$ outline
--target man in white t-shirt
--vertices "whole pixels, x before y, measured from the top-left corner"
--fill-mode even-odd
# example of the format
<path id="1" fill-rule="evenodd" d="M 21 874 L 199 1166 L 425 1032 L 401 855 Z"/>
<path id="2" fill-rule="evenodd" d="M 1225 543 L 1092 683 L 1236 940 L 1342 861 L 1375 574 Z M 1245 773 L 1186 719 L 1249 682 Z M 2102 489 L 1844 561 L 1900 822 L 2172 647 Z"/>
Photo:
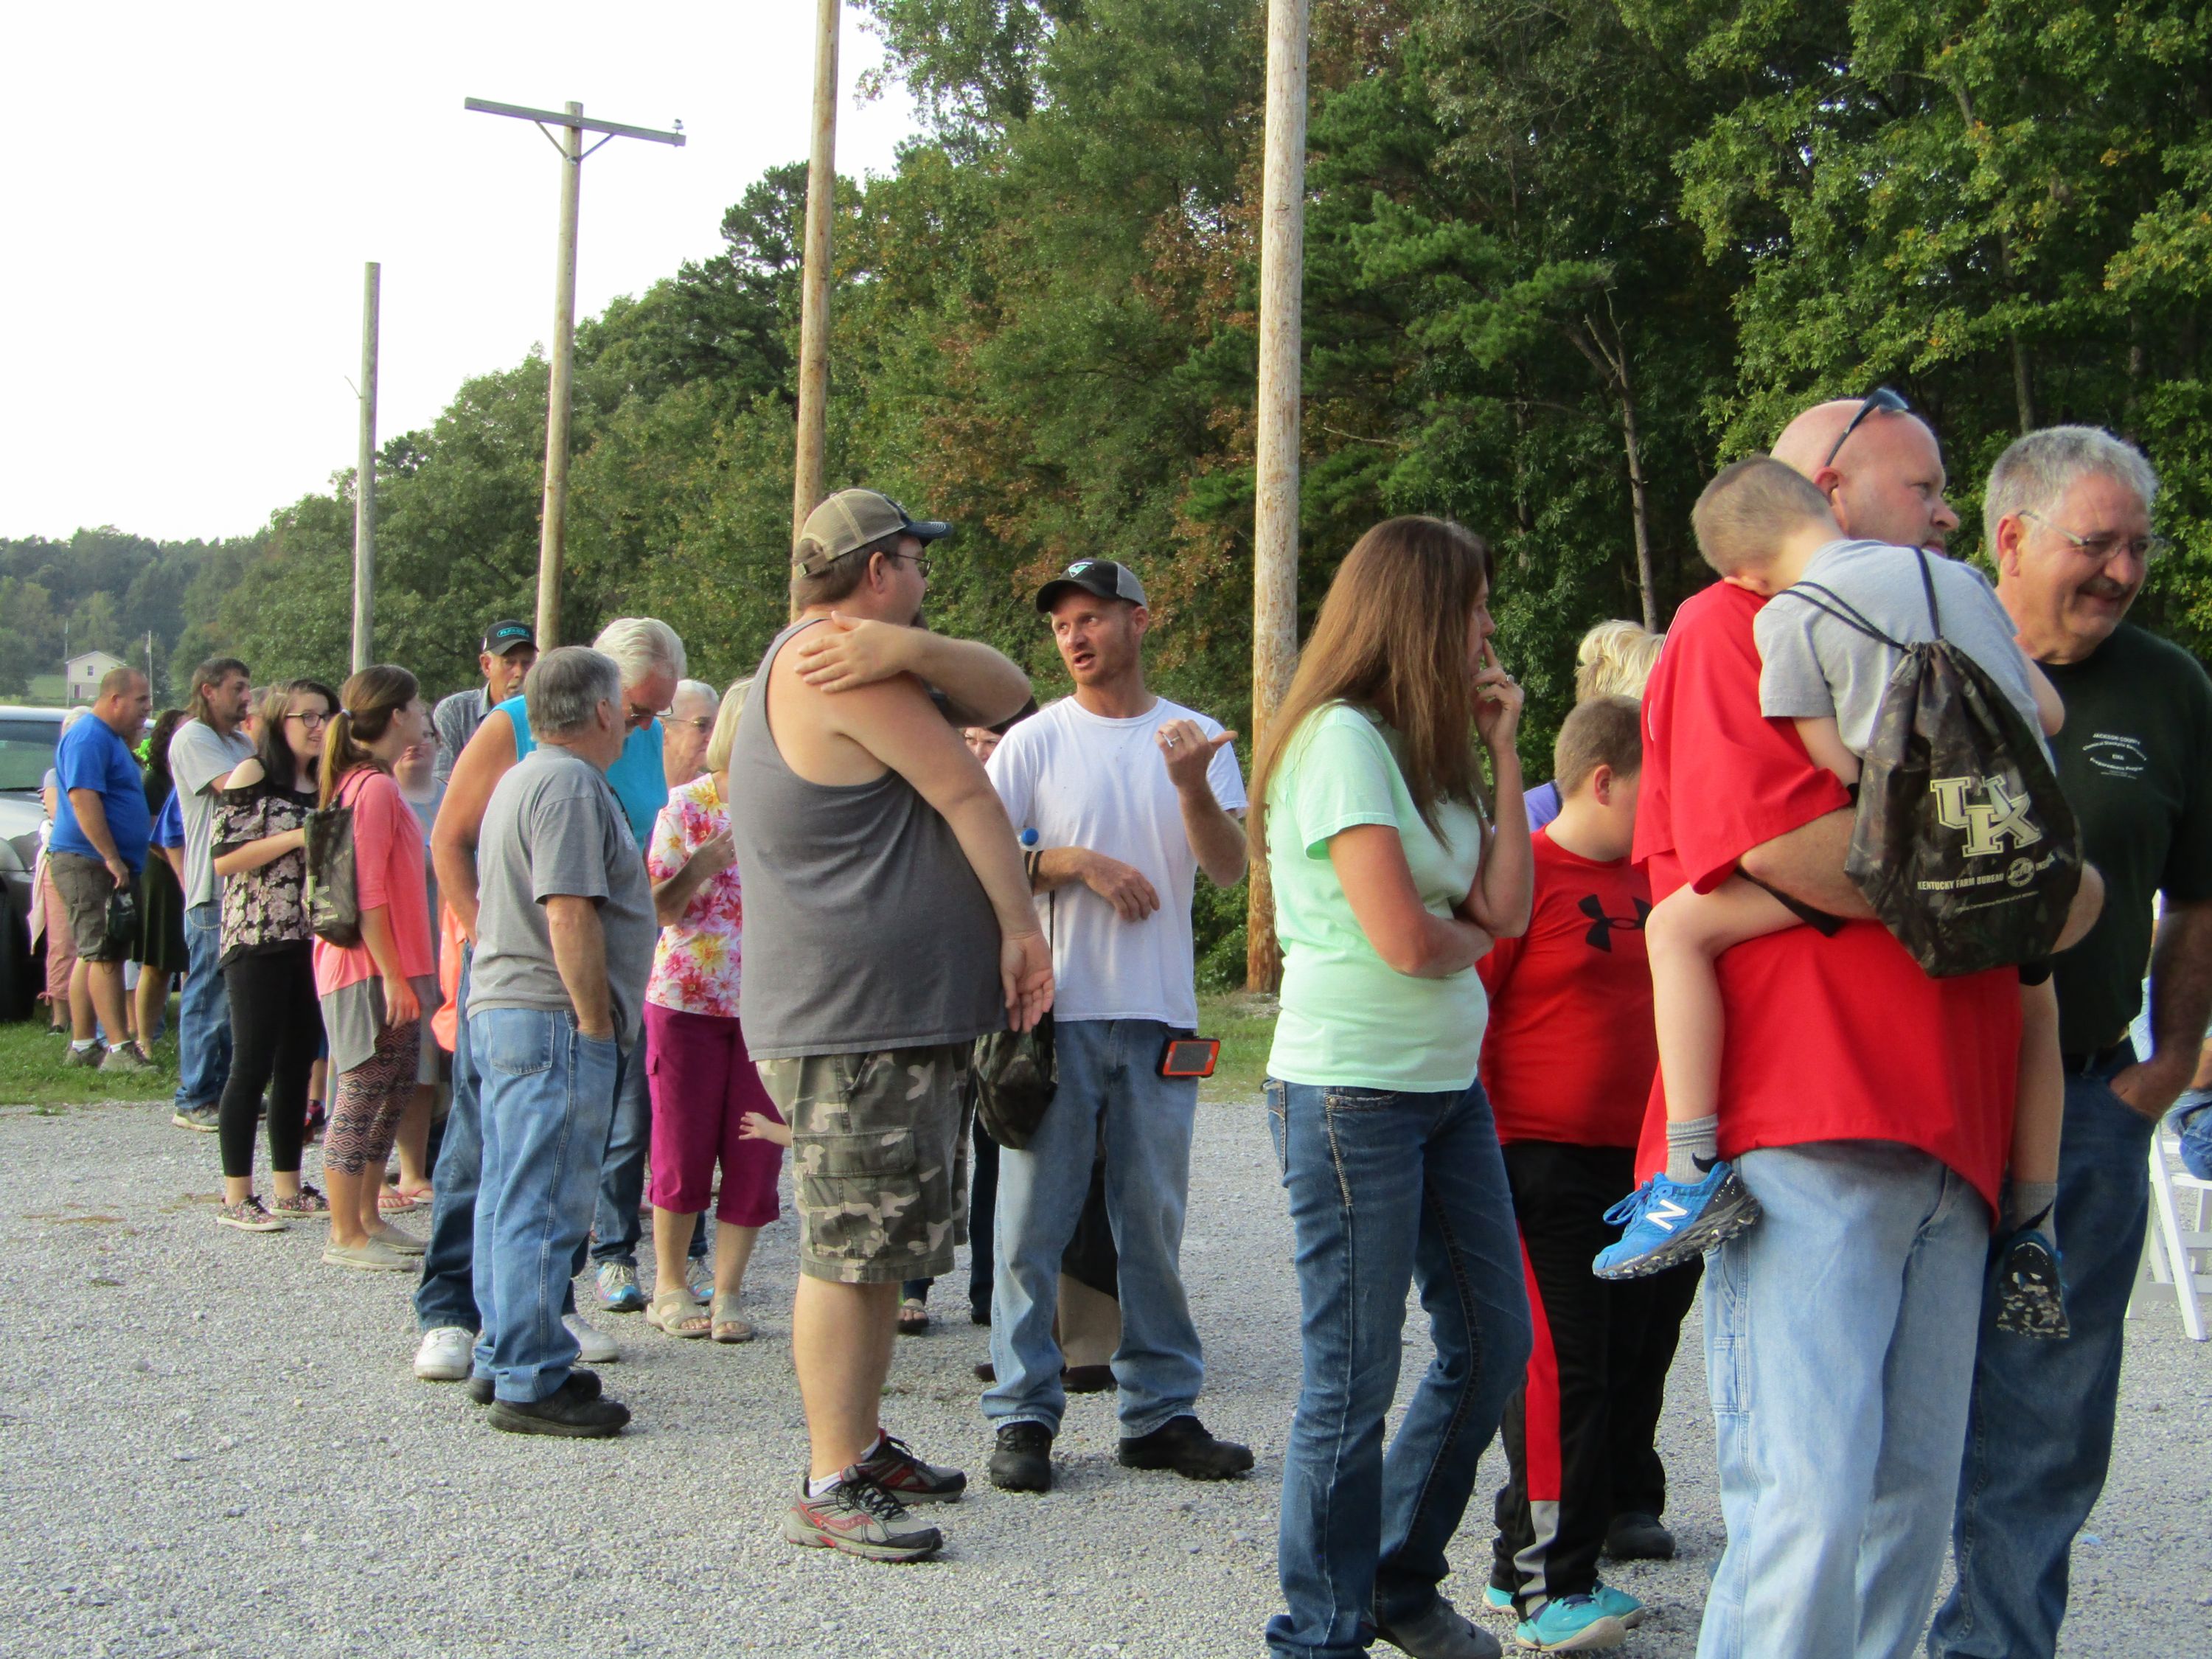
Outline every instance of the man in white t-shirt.
<path id="1" fill-rule="evenodd" d="M 1212 1437 L 1194 1413 L 1204 1365 L 1179 1270 L 1197 1083 L 1160 1075 L 1168 1039 L 1196 1031 L 1191 908 L 1196 872 L 1225 887 L 1243 874 L 1245 792 L 1231 740 L 1216 721 L 1155 696 L 1145 687 L 1140 643 L 1152 619 L 1136 575 L 1112 561 L 1080 560 L 1036 596 L 1077 690 L 1011 729 L 987 767 L 1017 831 L 1036 831 L 1030 879 L 1054 954 L 1058 1091 L 1026 1150 L 1001 1149 L 995 1224 L 992 1345 L 995 1378 L 982 1403 L 997 1434 L 990 1478 L 1004 1490 L 1048 1491 L 1052 1481 L 1050 1448 L 1066 1404 L 1054 1328 L 1061 1257 L 1076 1228 L 1102 1149 L 1106 1201 L 1118 1252 L 1123 1335 L 1115 1358 L 1122 1464 L 1221 1480 L 1252 1468 L 1249 1450 Z"/>

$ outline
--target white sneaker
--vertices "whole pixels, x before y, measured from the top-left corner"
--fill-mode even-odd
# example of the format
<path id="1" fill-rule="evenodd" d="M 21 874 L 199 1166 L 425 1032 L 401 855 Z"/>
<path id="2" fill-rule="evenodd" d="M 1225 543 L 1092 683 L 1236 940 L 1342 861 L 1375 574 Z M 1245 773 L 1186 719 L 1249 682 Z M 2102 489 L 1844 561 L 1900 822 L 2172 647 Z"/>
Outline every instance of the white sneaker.
<path id="1" fill-rule="evenodd" d="M 580 1360 L 584 1364 L 599 1364 L 615 1363 L 620 1359 L 620 1352 L 613 1339 L 597 1329 L 578 1314 L 564 1316 L 562 1323 L 580 1345 Z"/>
<path id="2" fill-rule="evenodd" d="M 423 1335 L 413 1364 L 416 1377 L 429 1381 L 462 1381 L 471 1375 L 475 1334 L 462 1328 L 443 1327 L 431 1329 Z"/>

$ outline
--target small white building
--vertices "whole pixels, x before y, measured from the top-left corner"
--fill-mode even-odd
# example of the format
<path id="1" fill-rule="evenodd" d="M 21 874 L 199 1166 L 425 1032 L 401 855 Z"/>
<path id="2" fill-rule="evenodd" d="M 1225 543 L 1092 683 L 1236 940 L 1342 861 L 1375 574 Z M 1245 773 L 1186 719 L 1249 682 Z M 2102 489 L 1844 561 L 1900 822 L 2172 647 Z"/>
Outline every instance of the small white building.
<path id="1" fill-rule="evenodd" d="M 66 685 L 65 702 L 70 705 L 92 702 L 98 698 L 100 684 L 106 675 L 115 670 L 130 666 L 121 659 L 104 651 L 91 651 L 68 659 L 64 665 Z"/>

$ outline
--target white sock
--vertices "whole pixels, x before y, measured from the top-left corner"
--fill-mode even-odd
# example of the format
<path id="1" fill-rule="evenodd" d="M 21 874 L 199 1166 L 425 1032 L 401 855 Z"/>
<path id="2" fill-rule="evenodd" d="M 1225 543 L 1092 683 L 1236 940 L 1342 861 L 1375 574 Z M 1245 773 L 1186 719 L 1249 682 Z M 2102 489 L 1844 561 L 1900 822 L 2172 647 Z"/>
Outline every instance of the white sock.
<path id="1" fill-rule="evenodd" d="M 71 1046 L 73 1050 L 82 1052 L 89 1052 L 100 1047 L 97 1039 L 88 1039 L 79 1040 L 72 1038 Z"/>
<path id="2" fill-rule="evenodd" d="M 810 1479 L 807 1484 L 807 1493 L 809 1497 L 817 1498 L 824 1496 L 845 1477 L 846 1472 L 842 1470 L 829 1476 L 817 1479 Z"/>

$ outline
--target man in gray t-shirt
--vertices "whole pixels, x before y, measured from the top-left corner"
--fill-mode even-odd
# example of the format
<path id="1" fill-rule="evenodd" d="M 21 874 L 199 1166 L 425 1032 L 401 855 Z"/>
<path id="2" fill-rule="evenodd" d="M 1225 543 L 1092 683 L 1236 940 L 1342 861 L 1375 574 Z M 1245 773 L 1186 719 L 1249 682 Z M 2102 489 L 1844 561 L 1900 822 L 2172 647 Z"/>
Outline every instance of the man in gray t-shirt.
<path id="1" fill-rule="evenodd" d="M 221 889 L 212 865 L 212 817 L 216 788 L 253 750 L 243 728 L 250 702 L 250 678 L 246 665 L 234 658 L 213 658 L 198 665 L 190 692 L 192 719 L 176 728 L 167 754 L 185 834 L 186 939 L 188 959 L 179 1018 L 179 1083 L 174 1095 L 173 1123 L 209 1133 L 216 1129 L 217 1103 L 227 1083 L 232 1051 L 227 996 L 220 969 Z"/>
<path id="2" fill-rule="evenodd" d="M 620 1431 L 629 1410 L 601 1395 L 596 1376 L 574 1368 L 580 1346 L 561 1318 L 563 1281 L 547 1279 L 542 1264 L 567 1257 L 580 1271 L 626 1048 L 635 1046 L 657 928 L 650 887 L 629 826 L 603 775 L 621 755 L 628 731 L 619 671 L 611 657 L 574 646 L 546 653 L 526 681 L 527 710 L 537 746 L 499 780 L 486 806 L 477 849 L 479 910 L 468 1001 L 470 1047 L 481 1076 L 482 1164 L 474 1231 L 474 1293 L 483 1324 L 473 1352 L 473 1387 L 491 1387 L 491 1426 L 511 1432 L 603 1437 Z"/>

